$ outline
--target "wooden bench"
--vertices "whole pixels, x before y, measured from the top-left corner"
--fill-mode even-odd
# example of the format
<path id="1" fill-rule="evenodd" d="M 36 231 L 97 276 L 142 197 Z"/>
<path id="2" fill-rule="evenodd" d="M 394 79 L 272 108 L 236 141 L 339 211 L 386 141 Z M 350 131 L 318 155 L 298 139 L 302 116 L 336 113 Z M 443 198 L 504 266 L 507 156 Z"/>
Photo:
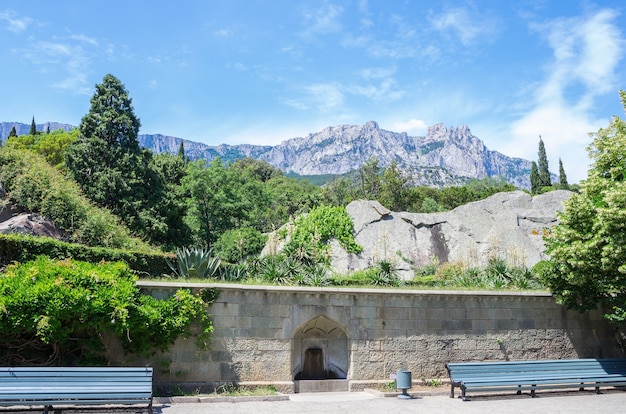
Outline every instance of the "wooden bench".
<path id="1" fill-rule="evenodd" d="M 520 394 L 524 391 L 530 391 L 532 398 L 537 390 L 577 388 L 581 390 L 591 387 L 595 388 L 596 392 L 600 394 L 600 387 L 626 386 L 626 359 L 569 359 L 567 360 L 550 360 L 526 361 L 446 363 L 446 367 L 450 376 L 451 386 L 450 398 L 454 398 L 454 388 L 459 387 L 461 391 L 461 398 L 468 401 L 467 392 L 515 391 Z"/>
<path id="2" fill-rule="evenodd" d="M 152 379 L 153 369 L 149 367 L 0 367 L 0 406 L 8 407 L 13 406 L 43 406 L 45 414 L 51 409 L 72 408 L 100 405 L 122 406 L 133 405 L 142 405 L 152 414 Z"/>

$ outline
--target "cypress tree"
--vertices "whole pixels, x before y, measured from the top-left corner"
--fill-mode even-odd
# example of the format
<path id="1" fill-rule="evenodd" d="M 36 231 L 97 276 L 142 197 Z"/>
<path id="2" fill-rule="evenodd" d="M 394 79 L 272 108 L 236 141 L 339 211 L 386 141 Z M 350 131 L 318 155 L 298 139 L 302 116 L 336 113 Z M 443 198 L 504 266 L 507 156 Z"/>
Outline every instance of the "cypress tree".
<path id="1" fill-rule="evenodd" d="M 559 157 L 559 176 L 560 188 L 563 189 L 569 189 L 569 187 L 566 174 L 565 173 L 562 161 Z"/>
<path id="2" fill-rule="evenodd" d="M 37 133 L 37 131 L 34 116 L 33 117 L 31 123 L 30 129 L 29 131 L 29 135 L 36 135 Z"/>
<path id="3" fill-rule="evenodd" d="M 533 194 L 537 194 L 541 187 L 540 185 L 537 164 L 534 160 L 531 166 L 530 180 L 531 184 L 531 193 Z"/>
<path id="4" fill-rule="evenodd" d="M 13 126 L 8 136 L 8 138 L 13 137 L 17 137 L 17 134 L 15 126 Z"/>
<path id="5" fill-rule="evenodd" d="M 548 166 L 548 162 L 545 150 L 546 149 L 540 135 L 538 155 L 539 158 L 538 161 L 538 167 L 539 183 L 540 187 L 548 187 L 552 185 Z"/>

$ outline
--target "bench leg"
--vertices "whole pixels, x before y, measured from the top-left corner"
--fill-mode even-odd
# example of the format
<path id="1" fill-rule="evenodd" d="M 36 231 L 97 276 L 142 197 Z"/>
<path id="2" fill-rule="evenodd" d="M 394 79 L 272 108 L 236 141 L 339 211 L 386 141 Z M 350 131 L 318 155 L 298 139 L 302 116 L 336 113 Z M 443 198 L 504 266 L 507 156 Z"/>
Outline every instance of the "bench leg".
<path id="1" fill-rule="evenodd" d="M 454 398 L 454 385 L 451 385 L 450 398 Z"/>
<path id="2" fill-rule="evenodd" d="M 522 391 L 521 390 L 521 385 L 518 385 L 518 389 L 516 394 L 519 395 L 521 395 Z"/>
<path id="3" fill-rule="evenodd" d="M 531 398 L 535 398 L 536 396 L 535 388 L 533 388 L 537 385 L 535 384 L 533 384 L 531 390 Z"/>
<path id="4" fill-rule="evenodd" d="M 464 386 L 461 386 L 461 394 L 460 399 L 461 397 L 462 401 L 469 401 L 469 399 L 466 395 L 466 390 Z"/>

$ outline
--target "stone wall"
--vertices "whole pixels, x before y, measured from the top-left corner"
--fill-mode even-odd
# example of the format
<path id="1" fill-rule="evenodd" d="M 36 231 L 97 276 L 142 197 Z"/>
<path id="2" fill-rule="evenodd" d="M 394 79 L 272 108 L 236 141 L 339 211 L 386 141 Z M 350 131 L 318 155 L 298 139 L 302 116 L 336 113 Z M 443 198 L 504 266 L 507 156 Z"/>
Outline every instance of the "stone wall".
<path id="1" fill-rule="evenodd" d="M 155 367 L 155 383 L 177 383 L 210 388 L 227 382 L 273 384 L 283 391 L 294 391 L 294 379 L 306 371 L 306 349 L 314 349 L 325 364 L 324 369 L 336 377 L 348 379 L 351 391 L 386 380 L 399 369 L 409 369 L 414 379 L 446 379 L 445 363 L 449 361 L 466 361 L 608 357 L 624 357 L 624 351 L 616 334 L 597 311 L 582 315 L 562 308 L 550 295 L 542 293 L 439 291 L 241 286 L 237 285 L 213 285 L 222 292 L 210 310 L 215 329 L 210 350 L 199 350 L 192 339 L 180 340 L 170 352 L 156 356 L 146 362 Z M 156 297 L 171 295 L 181 284 L 140 282 L 141 288 Z M 188 284 L 193 290 L 212 285 Z"/>

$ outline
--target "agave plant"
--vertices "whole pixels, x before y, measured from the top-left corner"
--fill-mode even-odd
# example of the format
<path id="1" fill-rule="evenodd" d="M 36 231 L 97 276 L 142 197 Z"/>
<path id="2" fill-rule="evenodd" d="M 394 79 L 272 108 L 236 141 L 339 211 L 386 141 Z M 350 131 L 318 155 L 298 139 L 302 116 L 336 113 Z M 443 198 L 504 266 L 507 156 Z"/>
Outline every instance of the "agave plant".
<path id="1" fill-rule="evenodd" d="M 176 249 L 176 256 L 177 260 L 175 265 L 168 260 L 168 264 L 170 268 L 179 278 L 188 279 L 204 279 L 213 277 L 220 271 L 221 259 L 212 256 L 212 249 L 194 248 L 183 247 L 182 249 Z"/>

